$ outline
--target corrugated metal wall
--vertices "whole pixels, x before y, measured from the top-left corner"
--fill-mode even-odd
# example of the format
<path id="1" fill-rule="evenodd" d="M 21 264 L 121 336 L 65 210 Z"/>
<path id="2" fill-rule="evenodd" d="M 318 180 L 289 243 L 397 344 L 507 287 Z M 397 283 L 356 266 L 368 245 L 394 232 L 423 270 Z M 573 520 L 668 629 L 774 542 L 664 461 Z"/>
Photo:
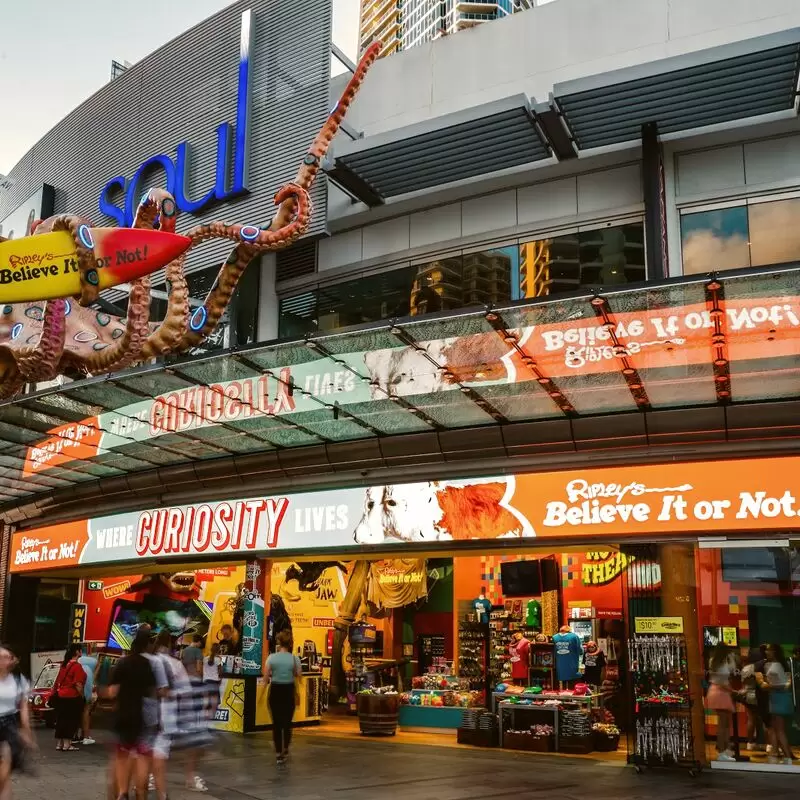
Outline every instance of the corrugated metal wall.
<path id="1" fill-rule="evenodd" d="M 131 177 L 143 160 L 160 153 L 174 157 L 176 145 L 187 140 L 192 143 L 187 196 L 196 199 L 213 187 L 216 156 L 216 127 L 225 121 L 235 125 L 241 15 L 247 8 L 253 11 L 252 106 L 250 121 L 249 194 L 203 211 L 196 217 L 181 215 L 179 231 L 205 220 L 220 219 L 245 223 L 264 223 L 274 215 L 272 199 L 278 188 L 293 177 L 308 146 L 327 117 L 332 14 L 330 0 L 253 0 L 235 3 L 183 34 L 98 91 L 42 138 L 9 174 L 17 183 L 0 198 L 0 220 L 26 200 L 44 181 L 55 186 L 55 213 L 78 213 L 100 224 L 117 224 L 101 217 L 97 203 L 105 183 L 116 176 Z M 223 261 L 231 244 L 209 242 L 190 255 L 187 268 L 192 271 Z M 321 233 L 325 227 L 327 193 L 322 174 L 312 195 L 315 211 L 311 233 Z M 164 174 L 159 170 L 141 186 L 164 185 Z M 121 207 L 121 198 L 111 196 Z M 154 285 L 162 276 L 154 275 Z"/>

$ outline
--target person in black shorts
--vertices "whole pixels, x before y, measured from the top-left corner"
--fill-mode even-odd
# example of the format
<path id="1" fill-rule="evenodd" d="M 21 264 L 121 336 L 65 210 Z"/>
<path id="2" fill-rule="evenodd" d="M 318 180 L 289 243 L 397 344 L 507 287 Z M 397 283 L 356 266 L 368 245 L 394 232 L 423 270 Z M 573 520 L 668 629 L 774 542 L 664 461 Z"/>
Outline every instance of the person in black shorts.
<path id="1" fill-rule="evenodd" d="M 158 691 L 163 688 L 163 681 L 159 682 L 146 653 L 150 644 L 151 628 L 142 624 L 137 631 L 130 654 L 119 661 L 113 671 L 108 689 L 108 696 L 116 701 L 113 728 L 117 740 L 114 758 L 114 773 L 117 797 L 127 798 L 130 784 L 133 779 L 137 800 L 145 800 L 153 745 L 158 725 Z"/>

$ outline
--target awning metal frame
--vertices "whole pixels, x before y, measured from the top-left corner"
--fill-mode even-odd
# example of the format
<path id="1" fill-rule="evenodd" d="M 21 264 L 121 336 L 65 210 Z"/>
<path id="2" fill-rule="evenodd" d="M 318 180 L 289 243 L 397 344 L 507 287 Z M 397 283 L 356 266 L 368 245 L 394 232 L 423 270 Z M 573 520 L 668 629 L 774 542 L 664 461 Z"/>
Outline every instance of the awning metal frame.
<path id="1" fill-rule="evenodd" d="M 564 297 L 523 300 L 501 307 L 478 306 L 439 314 L 397 319 L 292 341 L 251 345 L 197 358 L 176 358 L 165 364 L 138 367 L 105 377 L 91 378 L 0 403 L 0 511 L 21 503 L 47 503 L 46 498 L 71 492 L 90 493 L 95 485 L 148 485 L 149 475 L 175 469 L 211 475 L 220 463 L 253 463 L 271 459 L 293 463 L 294 454 L 321 448 L 333 459 L 350 452 L 402 451 L 406 442 L 437 440 L 439 449 L 461 441 L 465 429 L 476 442 L 513 442 L 529 427 L 556 432 L 561 424 L 591 429 L 594 417 L 614 415 L 635 431 L 634 412 L 626 399 L 629 393 L 640 416 L 689 409 L 712 415 L 713 408 L 725 408 L 738 417 L 752 403 L 792 401 L 792 379 L 799 366 L 784 354 L 774 374 L 784 379 L 780 394 L 774 395 L 771 382 L 737 395 L 738 374 L 731 367 L 728 347 L 739 343 L 726 331 L 726 301 L 765 297 L 796 299 L 800 265 L 786 265 L 670 279 Z M 126 443 L 93 456 L 69 457 L 68 461 L 29 476 L 23 473 L 28 449 L 59 437 L 71 443 L 71 438 L 53 430 L 113 411 L 123 422 L 137 420 L 125 410 L 133 403 L 196 388 L 214 389 L 216 381 L 252 379 L 264 375 L 308 399 L 302 406 L 315 414 L 304 421 L 303 413 L 266 415 L 251 403 L 253 425 L 221 421 L 199 433 L 194 428 L 141 440 L 125 429 L 109 431 Z M 627 310 L 650 308 L 650 297 L 675 297 L 663 307 L 704 304 L 714 324 L 709 333 L 709 369 L 695 379 L 699 391 L 689 391 L 683 403 L 680 391 L 654 406 L 648 391 L 649 381 L 662 381 L 658 367 L 644 375 L 617 334 L 614 315 L 618 295 Z M 537 353 L 517 337 L 522 326 L 548 325 L 571 319 L 598 319 L 609 331 L 608 343 L 616 356 L 603 375 L 614 376 L 613 383 L 574 381 L 570 371 L 556 381 L 535 362 Z M 345 370 L 401 409 L 384 426 L 380 421 L 386 405 L 353 410 L 327 393 L 316 396 L 280 375 L 280 366 L 307 362 L 306 350 L 315 354 L 309 363 L 319 362 L 319 373 Z M 488 353 L 515 351 L 514 363 L 525 368 L 511 384 L 459 377 L 462 367 L 483 369 L 481 360 L 452 366 L 426 349 L 430 339 L 468 337 L 477 333 L 502 340 L 506 347 L 489 347 Z M 375 349 L 402 352 L 409 347 L 424 360 L 411 368 L 411 374 L 437 372 L 445 389 L 424 389 L 420 408 L 406 386 L 405 394 L 394 391 L 393 384 L 380 387 L 363 362 L 346 356 Z M 599 413 L 590 402 L 595 390 L 611 400 Z M 175 398 L 189 417 L 203 412 L 184 407 L 192 403 Z M 330 428 L 337 420 L 347 421 L 348 431 Z M 591 393 L 579 405 L 575 390 Z M 761 373 L 757 363 L 744 371 Z M 247 437 L 239 449 L 235 437 Z M 298 431 L 296 438 L 278 431 Z"/>

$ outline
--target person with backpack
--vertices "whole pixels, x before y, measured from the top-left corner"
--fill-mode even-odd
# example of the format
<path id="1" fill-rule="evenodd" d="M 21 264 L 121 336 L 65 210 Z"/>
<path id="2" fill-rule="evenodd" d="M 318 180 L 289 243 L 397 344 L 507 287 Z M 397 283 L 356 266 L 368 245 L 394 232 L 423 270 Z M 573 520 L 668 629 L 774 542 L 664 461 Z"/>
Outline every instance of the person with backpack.
<path id="1" fill-rule="evenodd" d="M 11 800 L 11 772 L 23 769 L 25 752 L 35 748 L 34 740 L 30 725 L 30 717 L 28 703 L 30 684 L 23 676 L 14 673 L 17 660 L 12 651 L 4 645 L 0 645 L 0 799 Z"/>
<path id="2" fill-rule="evenodd" d="M 81 749 L 73 745 L 73 740 L 81 724 L 84 704 L 84 688 L 87 675 L 78 660 L 83 653 L 80 644 L 72 644 L 67 649 L 60 670 L 53 686 L 51 705 L 55 699 L 56 724 L 55 733 L 57 751 L 74 752 Z"/>

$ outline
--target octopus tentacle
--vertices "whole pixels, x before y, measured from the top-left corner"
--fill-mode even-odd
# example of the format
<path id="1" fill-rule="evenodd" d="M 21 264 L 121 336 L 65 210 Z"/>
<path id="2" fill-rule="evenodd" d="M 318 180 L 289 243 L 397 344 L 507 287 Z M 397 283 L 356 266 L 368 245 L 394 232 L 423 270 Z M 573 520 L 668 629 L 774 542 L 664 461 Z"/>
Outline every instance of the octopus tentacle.
<path id="1" fill-rule="evenodd" d="M 316 178 L 324 158 L 369 70 L 380 54 L 383 45 L 379 40 L 371 44 L 364 53 L 356 69 L 336 105 L 318 134 L 310 146 L 293 182 L 297 186 L 310 190 Z M 289 198 L 281 204 L 278 212 L 272 222 L 270 228 L 275 230 L 285 227 L 296 213 L 293 198 Z"/>
<path id="2" fill-rule="evenodd" d="M 85 361 L 86 368 L 93 373 L 118 371 L 168 351 L 167 347 L 153 347 L 152 343 L 160 337 L 166 342 L 176 343 L 185 328 L 188 317 L 188 290 L 183 271 L 184 255 L 167 265 L 166 276 L 171 286 L 169 306 L 165 319 L 153 333 L 150 324 L 151 284 L 150 277 L 145 276 L 133 282 L 128 300 L 128 312 L 125 331 L 119 339 L 87 357 Z M 161 189 L 150 189 L 142 199 L 137 209 L 133 227 L 154 229 L 157 217 L 160 222 L 160 229 L 174 234 L 177 214 L 177 206 L 171 194 Z"/>
<path id="3" fill-rule="evenodd" d="M 296 205 L 297 215 L 284 227 L 276 231 L 262 229 L 252 225 L 232 225 L 216 222 L 196 227 L 186 234 L 196 243 L 212 238 L 225 238 L 245 243 L 236 247 L 221 270 L 214 286 L 202 306 L 194 312 L 199 316 L 196 324 L 190 326 L 179 343 L 178 349 L 181 353 L 201 343 L 216 327 L 231 299 L 240 278 L 255 255 L 261 251 L 282 249 L 291 245 L 308 230 L 311 216 L 311 203 L 307 190 L 293 184 L 287 184 L 275 196 L 275 204 L 279 205 L 292 198 Z"/>
<path id="4" fill-rule="evenodd" d="M 48 300 L 45 305 L 42 324 L 42 330 L 37 344 L 17 354 L 17 367 L 24 382 L 32 382 L 50 380 L 59 374 L 58 367 L 64 348 L 66 329 L 66 309 L 67 301 L 63 299 Z"/>
<path id="5" fill-rule="evenodd" d="M 166 266 L 165 275 L 168 287 L 168 304 L 164 319 L 146 339 L 142 353 L 144 360 L 174 351 L 187 329 L 189 318 L 189 292 L 184 270 L 185 253 Z M 160 210 L 160 229 L 167 232 L 174 232 L 177 215 L 174 198 L 165 190 L 151 190 L 147 197 Z"/>
<path id="6" fill-rule="evenodd" d="M 67 215 L 58 215 L 35 225 L 35 235 L 51 232 L 66 231 L 71 234 L 76 248 L 80 279 L 81 290 L 78 299 L 79 303 L 84 306 L 88 306 L 97 300 L 99 293 L 99 277 L 97 273 L 93 248 L 86 245 L 80 231 L 82 226 L 91 226 L 87 221 L 77 216 Z"/>

